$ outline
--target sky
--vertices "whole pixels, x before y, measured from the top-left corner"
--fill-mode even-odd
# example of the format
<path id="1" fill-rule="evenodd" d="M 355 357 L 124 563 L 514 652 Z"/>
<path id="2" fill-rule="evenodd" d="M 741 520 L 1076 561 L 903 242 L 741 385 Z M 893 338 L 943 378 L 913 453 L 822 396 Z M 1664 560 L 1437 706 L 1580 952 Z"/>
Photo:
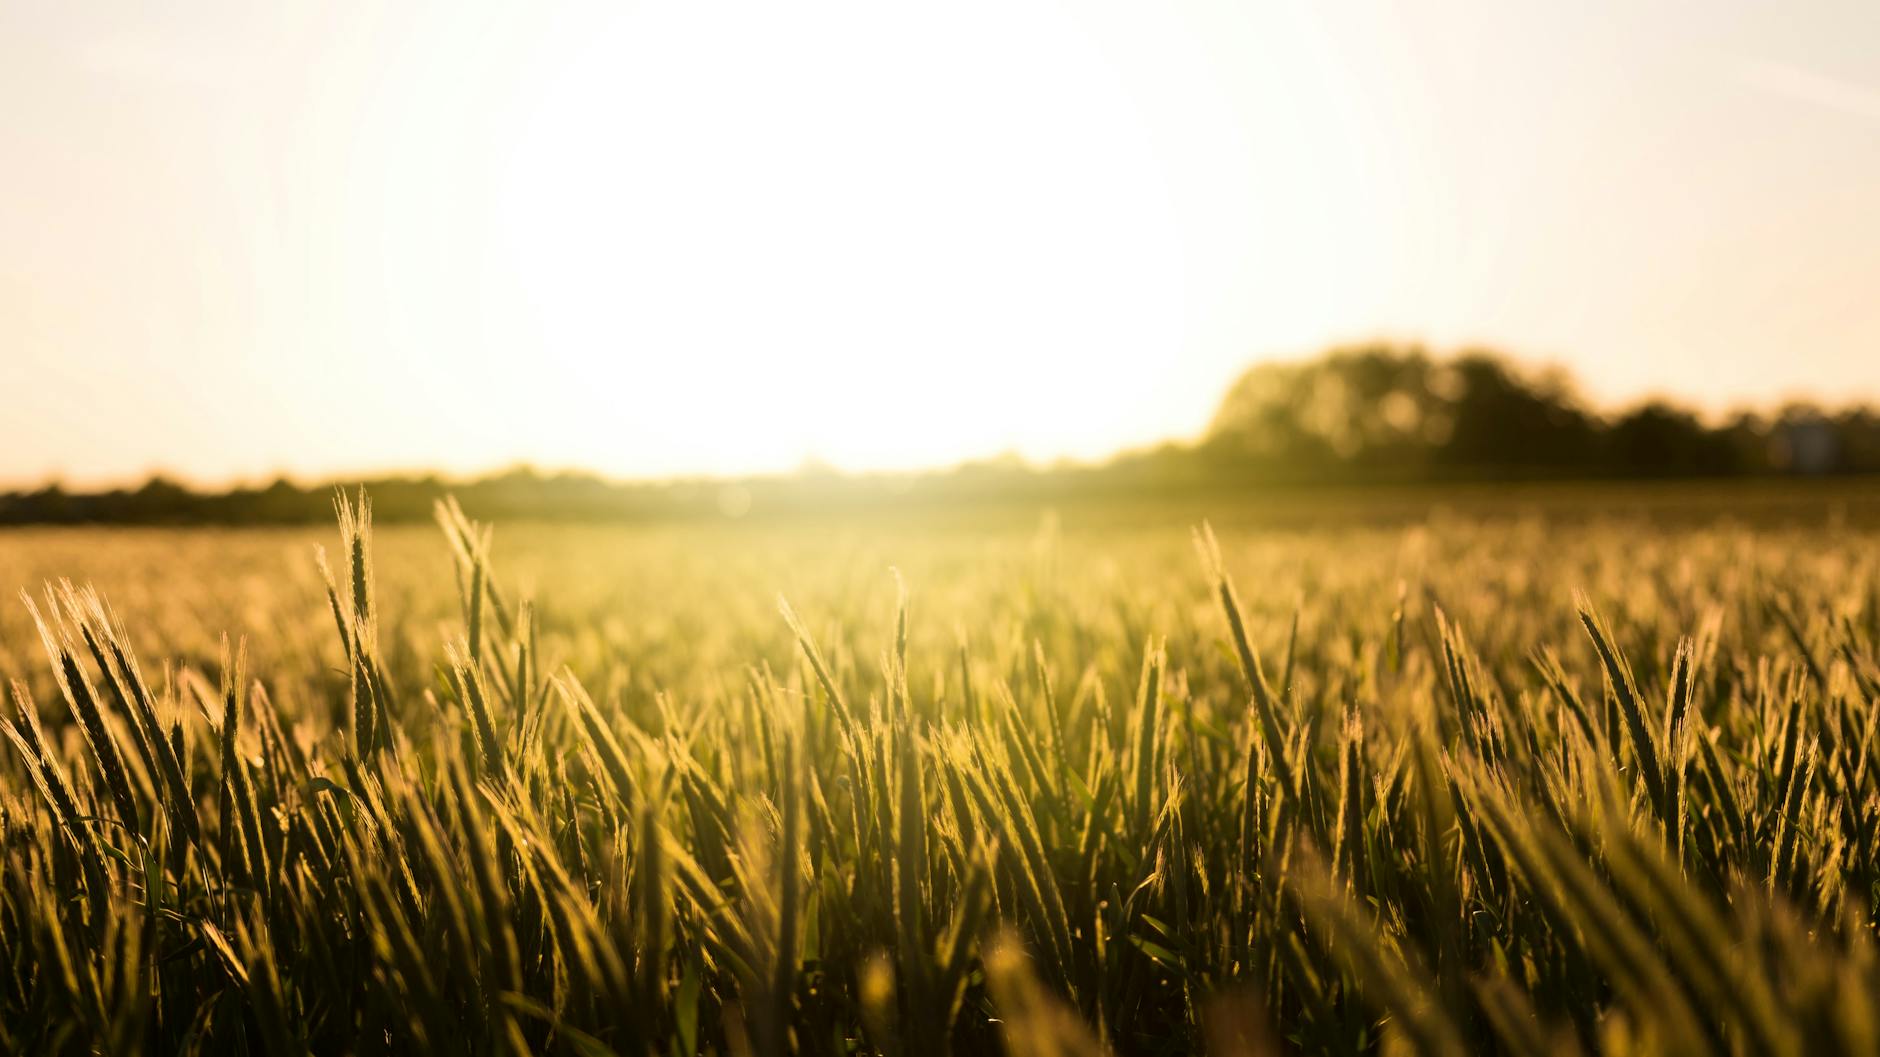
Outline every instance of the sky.
<path id="1" fill-rule="evenodd" d="M 1836 404 L 1880 395 L 1880 4 L 1735 2 L 1553 3 L 1015 0 L 576 3 L 0 2 L 0 485 L 125 483 L 156 471 L 204 484 L 432 468 L 462 474 L 525 462 L 629 477 L 785 471 L 811 460 L 853 470 L 921 467 L 1001 454 L 1085 458 L 1202 430 L 1227 384 L 1250 364 L 1369 338 L 1497 347 L 1527 361 L 1565 364 L 1601 406 L 1666 393 L 1712 412 L 1806 396 Z"/>

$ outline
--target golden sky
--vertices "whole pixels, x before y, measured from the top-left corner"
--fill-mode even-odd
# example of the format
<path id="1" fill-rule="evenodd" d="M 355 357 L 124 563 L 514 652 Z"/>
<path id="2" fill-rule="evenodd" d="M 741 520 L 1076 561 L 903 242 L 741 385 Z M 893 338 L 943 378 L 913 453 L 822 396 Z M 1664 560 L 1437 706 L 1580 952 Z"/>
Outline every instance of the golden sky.
<path id="1" fill-rule="evenodd" d="M 1375 336 L 1486 344 L 1569 365 L 1604 403 L 1667 391 L 1711 409 L 1807 394 L 1835 403 L 1880 392 L 1880 3 L 1316 3 L 997 0 L 713 3 L 88 3 L 0 2 L 0 483 L 122 481 L 158 468 L 203 482 L 435 466 L 469 472 L 523 460 L 627 475 L 788 469 L 811 457 L 849 468 L 921 466 L 1015 450 L 1035 458 L 1091 455 L 1201 429 L 1226 383 L 1248 362 Z"/>

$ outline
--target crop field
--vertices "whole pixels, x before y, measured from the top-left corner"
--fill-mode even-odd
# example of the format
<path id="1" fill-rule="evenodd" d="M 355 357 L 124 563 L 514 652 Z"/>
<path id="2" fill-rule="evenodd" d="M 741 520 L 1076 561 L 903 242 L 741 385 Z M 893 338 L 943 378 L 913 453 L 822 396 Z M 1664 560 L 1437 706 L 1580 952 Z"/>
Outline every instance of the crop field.
<path id="1" fill-rule="evenodd" d="M 1866 498 L 1737 501 L 1728 491 L 1677 507 L 1563 504 L 1274 519 L 1246 504 L 638 525 L 477 525 L 446 505 L 434 525 L 374 525 L 356 496 L 322 529 L 19 529 L 0 532 L 0 672 L 11 681 L 0 737 L 0 1054 L 980 1054 L 1791 1054 L 1880 1052 L 1880 521 Z"/>

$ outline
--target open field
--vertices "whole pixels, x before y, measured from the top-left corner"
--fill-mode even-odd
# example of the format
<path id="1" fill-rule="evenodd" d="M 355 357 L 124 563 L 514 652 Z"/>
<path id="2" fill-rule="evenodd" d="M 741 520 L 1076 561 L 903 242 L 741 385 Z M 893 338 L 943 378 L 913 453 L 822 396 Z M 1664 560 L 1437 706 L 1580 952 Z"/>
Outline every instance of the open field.
<path id="1" fill-rule="evenodd" d="M 307 529 L 19 529 L 0 532 L 0 589 L 34 597 L 0 607 L 0 670 L 16 682 L 0 757 L 0 1052 L 615 1053 L 1165 1053 L 1824 1053 L 1880 1050 L 1880 964 L 1874 945 L 1880 845 L 1880 499 L 1864 484 L 1397 491 L 1277 511 L 1250 499 L 828 519 L 804 517 L 623 526 L 499 525 L 488 547 L 468 524 Z M 1206 518 L 1218 534 L 1219 561 L 1190 531 Z"/>

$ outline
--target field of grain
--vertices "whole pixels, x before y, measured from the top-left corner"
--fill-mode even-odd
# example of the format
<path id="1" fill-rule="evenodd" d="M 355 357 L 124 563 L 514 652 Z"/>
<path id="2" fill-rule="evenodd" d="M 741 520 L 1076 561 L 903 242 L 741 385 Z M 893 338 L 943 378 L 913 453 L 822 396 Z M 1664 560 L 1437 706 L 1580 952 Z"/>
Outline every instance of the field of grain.
<path id="1" fill-rule="evenodd" d="M 1794 1054 L 1880 1050 L 1880 964 L 1874 947 L 1880 829 L 1880 527 L 1839 503 L 1771 519 L 1734 516 L 1727 496 L 1680 512 L 1456 509 L 1276 522 L 1221 509 L 617 526 L 476 526 L 445 510 L 438 525 L 371 527 L 359 508 L 325 529 L 20 529 L 0 536 L 0 617 L 0 669 L 13 683 L 0 746 L 0 1052 L 344 1054 L 1218 1053 Z"/>

